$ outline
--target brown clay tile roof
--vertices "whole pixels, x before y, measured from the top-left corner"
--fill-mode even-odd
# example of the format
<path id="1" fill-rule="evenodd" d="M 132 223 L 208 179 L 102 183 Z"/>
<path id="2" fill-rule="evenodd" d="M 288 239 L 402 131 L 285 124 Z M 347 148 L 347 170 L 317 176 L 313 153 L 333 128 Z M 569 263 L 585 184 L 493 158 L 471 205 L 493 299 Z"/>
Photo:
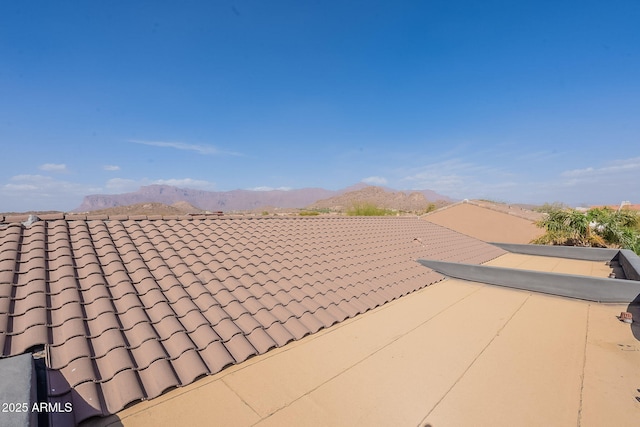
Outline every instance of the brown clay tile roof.
<path id="1" fill-rule="evenodd" d="M 533 218 L 541 218 L 542 214 L 536 212 L 528 211 L 515 207 L 510 211 L 507 205 L 499 205 L 482 202 L 469 201 L 469 202 L 450 205 L 440 210 L 427 214 L 423 218 L 428 221 L 484 241 L 492 242 L 515 243 L 526 244 L 543 234 L 543 230 L 535 225 Z"/>
<path id="2" fill-rule="evenodd" d="M 77 423 L 89 417 L 113 414 L 132 402 L 157 397 L 169 388 L 190 384 L 196 379 L 293 341 L 443 279 L 441 275 L 420 265 L 415 259 L 426 258 L 468 263 L 483 263 L 505 253 L 494 246 L 416 218 L 208 218 L 204 219 L 78 220 L 61 219 L 36 222 L 26 229 L 19 223 L 0 225 L 0 357 L 21 354 L 41 345 L 47 350 L 49 400 L 53 402 L 73 402 L 73 414 L 56 414 L 53 422 Z"/>
<path id="3" fill-rule="evenodd" d="M 590 210 L 592 208 L 608 208 L 613 210 L 616 211 L 620 209 L 620 205 L 596 205 L 594 206 L 590 206 Z M 636 211 L 640 211 L 640 204 L 626 204 L 622 206 L 622 209 L 626 209 Z"/>

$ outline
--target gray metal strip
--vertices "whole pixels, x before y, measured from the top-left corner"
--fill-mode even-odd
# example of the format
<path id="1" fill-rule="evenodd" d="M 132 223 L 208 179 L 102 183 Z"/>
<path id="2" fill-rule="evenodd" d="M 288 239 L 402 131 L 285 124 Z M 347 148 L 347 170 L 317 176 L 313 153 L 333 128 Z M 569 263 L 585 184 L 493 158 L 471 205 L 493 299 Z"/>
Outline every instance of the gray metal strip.
<path id="1" fill-rule="evenodd" d="M 542 256 L 555 257 L 593 261 L 607 261 L 611 260 L 619 253 L 620 249 L 582 247 L 564 246 L 536 245 L 525 244 L 495 243 L 492 242 L 491 244 L 513 253 Z"/>
<path id="2" fill-rule="evenodd" d="M 616 303 L 625 303 L 640 302 L 640 282 L 628 280 L 602 278 L 574 275 L 542 272 L 487 266 L 455 263 L 431 260 L 417 260 L 423 265 L 449 277 L 507 287 L 597 302 Z"/>

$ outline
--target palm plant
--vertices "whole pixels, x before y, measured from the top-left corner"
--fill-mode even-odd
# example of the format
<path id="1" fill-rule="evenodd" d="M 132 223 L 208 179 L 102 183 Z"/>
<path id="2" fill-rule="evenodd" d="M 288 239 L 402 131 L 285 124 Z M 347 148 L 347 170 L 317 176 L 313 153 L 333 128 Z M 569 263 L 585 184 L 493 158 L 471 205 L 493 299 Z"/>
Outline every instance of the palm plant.
<path id="1" fill-rule="evenodd" d="M 544 244 L 574 246 L 586 246 L 605 247 L 606 243 L 598 234 L 594 233 L 590 225 L 590 219 L 583 213 L 573 209 L 559 209 L 548 212 L 545 218 L 539 221 L 537 225 L 545 229 L 546 233 L 532 242 L 536 244 Z"/>
<path id="2" fill-rule="evenodd" d="M 614 211 L 608 208 L 594 208 L 585 213 L 572 209 L 550 209 L 544 218 L 536 224 L 545 229 L 547 233 L 531 242 L 537 244 L 565 245 L 570 246 L 618 247 L 630 249 L 640 254 L 640 217 L 637 212 L 628 210 Z"/>

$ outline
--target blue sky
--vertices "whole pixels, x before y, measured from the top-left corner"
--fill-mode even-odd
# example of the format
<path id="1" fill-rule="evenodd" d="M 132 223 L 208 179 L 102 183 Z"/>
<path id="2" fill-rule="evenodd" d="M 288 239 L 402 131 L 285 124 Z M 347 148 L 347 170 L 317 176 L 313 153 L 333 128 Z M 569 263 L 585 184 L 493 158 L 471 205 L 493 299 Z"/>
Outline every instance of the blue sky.
<path id="1" fill-rule="evenodd" d="M 637 0 L 581 1 L 269 1 L 215 1 L 1 2 L 0 11 L 0 211 L 39 209 L 72 210 L 86 194 L 127 192 L 154 183 L 210 190 L 319 187 L 338 189 L 363 181 L 399 189 L 431 189 L 454 198 L 487 198 L 509 202 L 590 204 L 640 200 L 640 4 Z"/>

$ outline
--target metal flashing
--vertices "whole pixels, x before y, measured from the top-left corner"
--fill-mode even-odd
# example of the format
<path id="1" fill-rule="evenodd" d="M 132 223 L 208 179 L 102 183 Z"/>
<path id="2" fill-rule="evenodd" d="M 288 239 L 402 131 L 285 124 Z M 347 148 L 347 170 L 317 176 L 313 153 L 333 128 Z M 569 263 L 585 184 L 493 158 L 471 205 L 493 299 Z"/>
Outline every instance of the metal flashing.
<path id="1" fill-rule="evenodd" d="M 38 426 L 37 420 L 38 412 L 32 411 L 32 407 L 37 401 L 36 375 L 32 355 L 28 353 L 0 360 L 0 401 L 0 425 L 7 426 Z"/>
<path id="2" fill-rule="evenodd" d="M 628 280 L 601 278 L 567 274 L 540 272 L 507 268 L 476 265 L 421 259 L 419 263 L 440 273 L 454 278 L 525 290 L 566 297 L 598 302 L 613 303 L 631 303 L 640 301 L 640 282 Z"/>
<path id="3" fill-rule="evenodd" d="M 617 256 L 617 260 L 620 264 L 624 272 L 626 278 L 630 280 L 640 281 L 640 257 L 630 250 L 626 249 L 621 249 Z"/>
<path id="4" fill-rule="evenodd" d="M 541 256 L 555 257 L 573 259 L 593 261 L 605 261 L 612 260 L 620 251 L 619 249 L 563 246 L 536 245 L 530 244 L 518 244 L 490 242 L 493 245 L 513 253 Z"/>
<path id="5" fill-rule="evenodd" d="M 640 257 L 630 250 L 626 249 L 581 247 L 522 244 L 498 243 L 490 243 L 493 245 L 503 249 L 512 253 L 573 259 L 592 261 L 618 261 L 624 272 L 625 278 L 631 280 L 640 281 Z"/>

